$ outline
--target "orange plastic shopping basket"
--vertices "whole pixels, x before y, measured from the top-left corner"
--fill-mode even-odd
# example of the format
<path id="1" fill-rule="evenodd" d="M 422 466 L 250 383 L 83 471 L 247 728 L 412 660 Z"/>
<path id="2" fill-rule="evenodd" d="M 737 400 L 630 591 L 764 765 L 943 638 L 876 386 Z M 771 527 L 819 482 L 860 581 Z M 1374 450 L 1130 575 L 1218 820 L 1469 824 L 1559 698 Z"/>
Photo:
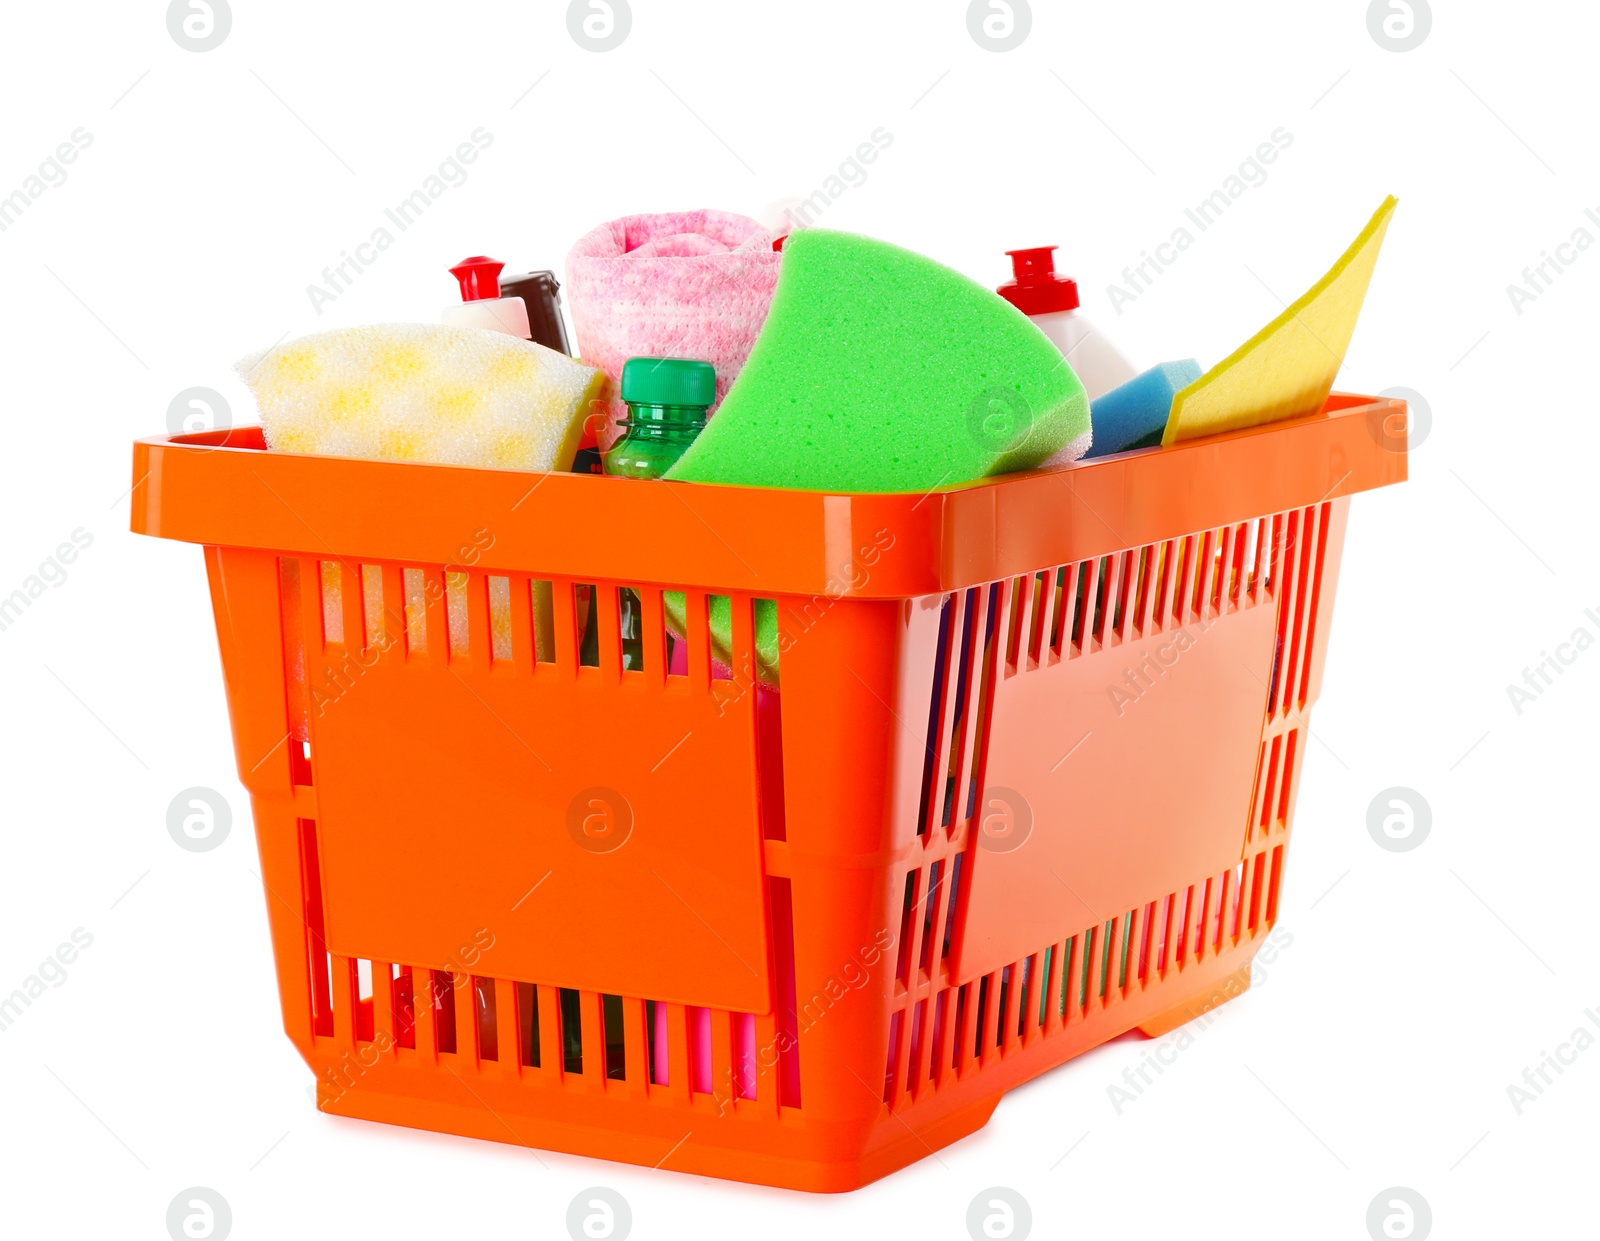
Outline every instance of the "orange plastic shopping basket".
<path id="1" fill-rule="evenodd" d="M 286 1031 L 317 1076 L 319 1108 L 344 1115 L 813 1191 L 858 1187 L 984 1125 L 1004 1091 L 1133 1027 L 1157 1035 L 1244 991 L 1252 957 L 1275 920 L 1310 706 L 1318 692 L 1350 494 L 1405 478 L 1402 403 L 1335 394 L 1318 415 L 1168 447 L 918 495 L 840 495 L 337 459 L 265 452 L 259 427 L 150 439 L 135 444 L 132 529 L 205 546 L 240 777 L 252 799 Z M 752 674 L 758 600 L 775 601 L 782 635 L 776 694 Z M 687 659 L 672 669 L 662 592 L 685 594 Z M 622 601 L 642 619 L 643 669 L 623 668 Z M 731 599 L 731 648 L 712 658 L 712 597 Z M 598 654 L 586 661 L 581 636 L 590 596 L 597 600 Z"/>

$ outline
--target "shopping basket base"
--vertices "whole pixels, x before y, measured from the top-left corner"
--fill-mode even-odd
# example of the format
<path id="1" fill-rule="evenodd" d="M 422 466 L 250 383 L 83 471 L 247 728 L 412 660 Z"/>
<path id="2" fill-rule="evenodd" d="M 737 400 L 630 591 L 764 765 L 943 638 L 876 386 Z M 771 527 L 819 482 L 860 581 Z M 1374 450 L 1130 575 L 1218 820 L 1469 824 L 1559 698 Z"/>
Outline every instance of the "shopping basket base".
<path id="1" fill-rule="evenodd" d="M 1249 989 L 1251 980 L 1251 966 L 1247 963 L 1243 968 L 1225 977 L 1209 988 L 1192 996 L 1183 1003 L 1140 1023 L 1137 1028 L 1149 1038 L 1158 1038 L 1243 994 Z"/>
<path id="2" fill-rule="evenodd" d="M 541 1155 L 556 1152 L 811 1192 L 836 1193 L 852 1191 L 903 1168 L 984 1128 L 1002 1099 L 1001 1093 L 981 1097 L 958 1107 L 923 1128 L 898 1127 L 898 1136 L 851 1159 L 833 1161 L 818 1159 L 814 1152 L 785 1155 L 748 1149 L 734 1153 L 718 1145 L 668 1135 L 637 1132 L 620 1140 L 614 1125 L 592 1125 L 488 1111 L 478 1099 L 466 1095 L 461 1102 L 368 1090 L 329 1091 L 319 1086 L 318 1108 L 327 1114 L 528 1147 Z"/>

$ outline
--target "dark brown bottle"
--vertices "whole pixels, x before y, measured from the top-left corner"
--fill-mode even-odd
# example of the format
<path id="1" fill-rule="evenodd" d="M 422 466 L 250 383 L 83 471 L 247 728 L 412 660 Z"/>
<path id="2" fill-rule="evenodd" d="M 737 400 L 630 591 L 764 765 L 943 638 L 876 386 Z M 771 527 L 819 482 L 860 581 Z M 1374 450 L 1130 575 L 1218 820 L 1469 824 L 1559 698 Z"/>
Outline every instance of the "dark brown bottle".
<path id="1" fill-rule="evenodd" d="M 551 270 L 531 272 L 501 279 L 501 297 L 521 297 L 526 304 L 531 339 L 536 343 L 572 357 L 560 307 L 559 283 Z M 603 473 L 600 453 L 592 430 L 586 430 L 583 442 L 577 451 L 572 468 L 573 472 L 596 474 Z"/>
<path id="2" fill-rule="evenodd" d="M 552 271 L 538 271 L 509 277 L 502 277 L 500 285 L 501 297 L 521 297 L 526 304 L 532 341 L 571 357 L 572 353 L 566 333 L 560 307 L 559 284 Z"/>

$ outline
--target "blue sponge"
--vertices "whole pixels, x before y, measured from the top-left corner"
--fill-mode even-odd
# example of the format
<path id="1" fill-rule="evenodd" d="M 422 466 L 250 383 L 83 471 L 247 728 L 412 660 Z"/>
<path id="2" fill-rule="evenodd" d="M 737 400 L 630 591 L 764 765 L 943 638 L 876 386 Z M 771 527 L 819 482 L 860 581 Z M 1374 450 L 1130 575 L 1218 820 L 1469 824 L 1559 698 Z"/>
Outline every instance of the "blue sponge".
<path id="1" fill-rule="evenodd" d="M 1084 459 L 1160 445 L 1176 393 L 1202 376 L 1201 368 L 1194 359 L 1158 364 L 1099 397 L 1091 403 L 1093 442 Z"/>

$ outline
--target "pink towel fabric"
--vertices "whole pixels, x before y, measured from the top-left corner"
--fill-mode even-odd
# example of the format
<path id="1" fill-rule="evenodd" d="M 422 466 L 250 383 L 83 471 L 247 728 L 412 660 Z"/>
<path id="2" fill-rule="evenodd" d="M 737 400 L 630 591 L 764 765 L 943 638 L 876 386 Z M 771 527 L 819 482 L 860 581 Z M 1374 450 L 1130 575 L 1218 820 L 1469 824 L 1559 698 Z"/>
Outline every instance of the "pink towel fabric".
<path id="1" fill-rule="evenodd" d="M 729 212 L 700 210 L 630 216 L 600 225 L 578 241 L 568 255 L 566 292 L 582 360 L 608 375 L 609 415 L 598 436 L 604 450 L 622 433 L 615 423 L 627 415 L 617 389 L 623 362 L 636 356 L 696 358 L 712 363 L 717 373 L 716 396 L 719 405 L 745 362 L 769 311 L 782 256 L 772 249 L 773 234 L 753 219 Z"/>

